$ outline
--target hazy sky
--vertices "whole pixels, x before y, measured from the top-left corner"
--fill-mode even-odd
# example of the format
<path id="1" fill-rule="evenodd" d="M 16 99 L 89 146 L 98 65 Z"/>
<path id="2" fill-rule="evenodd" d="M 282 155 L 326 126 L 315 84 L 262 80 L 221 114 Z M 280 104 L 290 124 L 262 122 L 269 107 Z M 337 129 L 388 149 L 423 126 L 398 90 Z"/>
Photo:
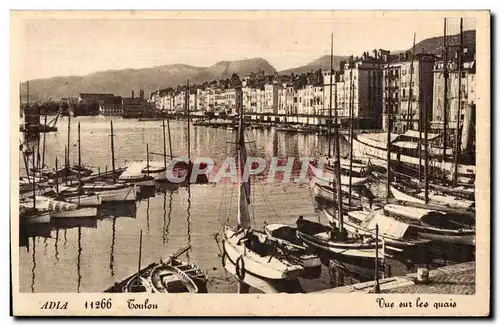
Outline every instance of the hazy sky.
<path id="1" fill-rule="evenodd" d="M 219 61 L 261 57 L 267 60 L 278 70 L 304 65 L 330 52 L 330 34 L 334 32 L 334 53 L 340 55 L 359 55 L 363 52 L 379 48 L 394 50 L 411 48 L 414 31 L 417 41 L 443 33 L 443 18 L 421 20 L 421 16 L 415 19 L 368 18 L 360 19 L 317 18 L 277 17 L 253 19 L 235 19 L 228 15 L 224 19 L 116 20 L 76 19 L 36 19 L 26 20 L 20 37 L 23 44 L 18 54 L 21 62 L 20 80 L 70 75 L 80 75 L 102 70 L 149 67 L 157 65 L 179 63 L 198 66 L 209 66 Z M 459 32 L 458 19 L 450 19 L 448 32 L 454 34 Z M 475 29 L 475 19 L 464 20 L 464 29 Z"/>

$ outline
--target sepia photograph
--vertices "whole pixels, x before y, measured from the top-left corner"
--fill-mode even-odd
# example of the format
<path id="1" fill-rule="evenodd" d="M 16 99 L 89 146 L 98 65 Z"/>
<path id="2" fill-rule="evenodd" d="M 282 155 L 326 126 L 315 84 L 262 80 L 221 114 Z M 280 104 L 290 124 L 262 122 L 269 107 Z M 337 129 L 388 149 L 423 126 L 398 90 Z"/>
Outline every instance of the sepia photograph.
<path id="1" fill-rule="evenodd" d="M 168 310 L 172 315 L 291 314 L 297 305 L 301 314 L 342 315 L 342 306 L 351 305 L 345 315 L 488 315 L 490 297 L 490 13 L 486 11 L 238 11 L 74 12 L 11 11 L 11 237 L 13 306 L 15 315 L 163 315 Z M 328 307 L 324 299 L 309 294 L 331 295 L 338 307 Z M 186 300 L 195 300 L 196 308 L 182 305 Z M 264 303 L 276 302 L 281 308 L 272 309 Z"/>

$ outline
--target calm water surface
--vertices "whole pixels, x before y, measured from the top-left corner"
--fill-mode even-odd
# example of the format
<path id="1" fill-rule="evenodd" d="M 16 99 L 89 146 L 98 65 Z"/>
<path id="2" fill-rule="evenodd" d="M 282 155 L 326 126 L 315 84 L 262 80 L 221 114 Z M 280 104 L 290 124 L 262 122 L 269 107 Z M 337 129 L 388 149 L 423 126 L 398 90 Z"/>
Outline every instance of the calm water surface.
<path id="1" fill-rule="evenodd" d="M 220 228 L 222 221 L 227 219 L 236 224 L 237 190 L 231 183 L 196 185 L 174 189 L 158 189 L 147 198 L 130 205 L 110 204 L 100 210 L 102 218 L 61 222 L 57 225 L 35 226 L 20 236 L 20 292 L 99 292 L 137 271 L 140 229 L 143 231 L 142 266 L 169 254 L 188 244 L 192 247 L 184 258 L 207 271 L 210 280 L 208 286 L 209 292 L 237 292 L 237 282 L 222 266 L 218 248 L 213 236 Z M 267 222 L 294 223 L 299 215 L 318 219 L 314 204 L 312 192 L 308 184 L 292 184 L 255 182 L 252 189 L 252 221 L 255 227 L 260 228 Z M 276 156 L 281 158 L 307 156 L 316 157 L 327 152 L 327 137 L 312 135 L 288 134 L 270 130 L 262 131 L 248 130 L 246 134 L 250 155 L 269 158 Z M 114 118 L 116 166 L 124 166 L 127 160 L 146 160 L 146 142 L 151 152 L 163 153 L 162 122 L 158 121 L 141 122 Z M 111 170 L 110 131 L 110 119 L 102 117 L 78 117 L 71 120 L 70 160 L 77 163 L 77 122 L 81 122 L 82 164 Z M 225 158 L 233 153 L 235 132 L 227 130 L 202 127 L 192 127 L 191 137 L 192 157 L 203 156 L 212 158 L 216 164 L 221 164 Z M 64 148 L 67 144 L 67 117 L 58 122 L 59 132 L 46 134 L 46 164 L 53 168 L 56 156 L 59 162 L 64 162 Z M 187 128 L 185 122 L 171 120 L 172 148 L 174 155 L 187 155 Z M 324 270 L 321 279 L 305 281 L 305 288 L 318 289 L 329 287 L 330 280 L 328 272 Z M 347 147 L 343 141 L 340 147 L 344 153 Z M 158 161 L 162 157 L 152 157 Z"/>

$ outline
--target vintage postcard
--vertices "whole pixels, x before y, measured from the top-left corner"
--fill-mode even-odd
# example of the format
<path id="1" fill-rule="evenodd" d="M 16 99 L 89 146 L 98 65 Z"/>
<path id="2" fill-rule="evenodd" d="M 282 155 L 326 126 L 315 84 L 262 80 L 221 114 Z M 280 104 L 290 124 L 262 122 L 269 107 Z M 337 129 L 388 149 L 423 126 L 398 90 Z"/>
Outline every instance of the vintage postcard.
<path id="1" fill-rule="evenodd" d="M 490 12 L 483 11 L 11 11 L 11 235 L 13 316 L 488 316 L 490 308 Z"/>

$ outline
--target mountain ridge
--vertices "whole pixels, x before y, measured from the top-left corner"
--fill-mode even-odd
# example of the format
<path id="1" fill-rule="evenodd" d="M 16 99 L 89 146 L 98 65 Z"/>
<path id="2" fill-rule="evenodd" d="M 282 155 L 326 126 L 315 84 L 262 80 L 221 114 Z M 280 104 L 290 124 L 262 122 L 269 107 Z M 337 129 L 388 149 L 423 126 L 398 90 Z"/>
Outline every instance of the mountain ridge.
<path id="1" fill-rule="evenodd" d="M 29 80 L 30 96 L 30 102 L 50 99 L 57 100 L 63 97 L 74 96 L 80 93 L 111 93 L 121 96 L 130 96 L 133 90 L 137 95 L 140 89 L 144 90 L 146 96 L 158 89 L 185 84 L 188 78 L 193 83 L 197 84 L 210 81 L 230 78 L 233 73 L 239 74 L 240 78 L 253 72 L 263 71 L 267 74 L 273 74 L 278 71 L 266 60 L 262 58 L 251 58 L 231 61 L 224 60 L 207 67 L 195 66 L 179 63 L 160 65 L 144 68 L 132 68 L 98 71 L 79 76 L 58 76 Z M 280 74 L 300 74 L 320 69 L 330 69 L 330 55 L 324 55 L 304 65 L 279 71 Z M 443 43 L 443 36 L 438 36 L 422 40 L 415 45 L 415 52 L 423 51 L 438 54 L 442 51 Z M 476 30 L 464 31 L 464 45 L 475 50 L 475 44 Z M 347 60 L 350 56 L 333 55 L 334 69 L 338 69 L 341 61 Z M 459 42 L 459 34 L 448 36 L 448 44 L 455 44 Z M 26 99 L 26 81 L 20 84 L 22 101 Z M 390 51 L 396 53 L 401 51 Z M 411 45 L 408 50 L 412 50 Z"/>

